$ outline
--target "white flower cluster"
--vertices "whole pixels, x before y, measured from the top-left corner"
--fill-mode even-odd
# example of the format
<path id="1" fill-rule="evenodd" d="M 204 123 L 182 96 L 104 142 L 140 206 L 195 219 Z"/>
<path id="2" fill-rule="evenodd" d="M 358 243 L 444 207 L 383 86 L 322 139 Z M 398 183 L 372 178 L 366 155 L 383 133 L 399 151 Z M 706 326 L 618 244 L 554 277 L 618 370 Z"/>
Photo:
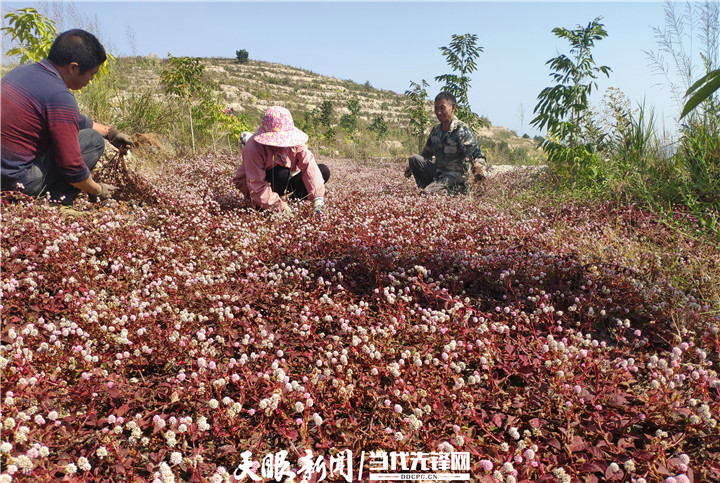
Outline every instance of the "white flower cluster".
<path id="1" fill-rule="evenodd" d="M 135 421 L 131 420 L 126 425 L 126 429 L 128 429 L 131 433 L 130 441 L 132 442 L 136 441 L 142 437 L 142 431 Z"/>
<path id="2" fill-rule="evenodd" d="M 561 467 L 554 470 L 553 469 L 553 473 L 560 483 L 570 483 L 573 479 L 565 472 L 564 468 Z"/>
<path id="3" fill-rule="evenodd" d="M 454 448 L 451 443 L 445 442 L 443 442 L 438 445 L 438 452 L 450 453 L 454 452 Z"/>
<path id="4" fill-rule="evenodd" d="M 713 418 L 708 404 L 703 404 L 699 406 L 699 412 L 702 419 L 709 427 L 714 429 L 717 425 L 717 420 Z"/>
<path id="5" fill-rule="evenodd" d="M 77 465 L 80 470 L 85 471 L 89 471 L 92 469 L 92 465 L 90 464 L 88 459 L 86 457 L 82 456 L 82 457 L 78 458 Z"/>
<path id="6" fill-rule="evenodd" d="M 400 364 L 396 363 L 398 362 L 393 362 L 387 366 L 387 369 L 394 378 L 399 378 L 401 374 L 400 368 Z"/>
<path id="7" fill-rule="evenodd" d="M 168 430 L 165 434 L 164 436 L 168 447 L 175 447 L 177 443 L 176 436 L 175 432 L 171 430 Z"/>
<path id="8" fill-rule="evenodd" d="M 318 426 L 322 425 L 323 421 L 322 417 L 317 413 L 314 413 L 312 416 L 313 420 L 317 426 Z"/>
<path id="9" fill-rule="evenodd" d="M 198 419 L 197 423 L 198 425 L 198 429 L 201 431 L 208 431 L 212 428 L 211 427 L 209 423 L 207 423 L 207 418 L 203 416 L 199 416 Z"/>
<path id="10" fill-rule="evenodd" d="M 229 417 L 232 418 L 236 418 L 240 413 L 242 409 L 242 405 L 241 404 L 237 402 L 233 402 L 230 406 L 227 411 Z"/>
<path id="11" fill-rule="evenodd" d="M 474 374 L 469 376 L 467 381 L 467 385 L 472 386 L 480 383 L 482 381 L 481 380 L 480 376 Z"/>
<path id="12" fill-rule="evenodd" d="M 408 420 L 408 424 L 411 430 L 416 431 L 422 426 L 422 422 L 423 421 L 419 420 L 414 414 L 409 416 Z"/>
<path id="13" fill-rule="evenodd" d="M 266 416 L 270 416 L 277 407 L 281 399 L 280 394 L 274 393 L 270 398 L 266 398 L 260 401 L 258 405 L 258 408 L 264 411 Z"/>
<path id="14" fill-rule="evenodd" d="M 154 474 L 154 482 L 163 483 L 175 483 L 175 478 L 171 468 L 166 462 L 161 462 L 159 466 L 159 471 Z"/>

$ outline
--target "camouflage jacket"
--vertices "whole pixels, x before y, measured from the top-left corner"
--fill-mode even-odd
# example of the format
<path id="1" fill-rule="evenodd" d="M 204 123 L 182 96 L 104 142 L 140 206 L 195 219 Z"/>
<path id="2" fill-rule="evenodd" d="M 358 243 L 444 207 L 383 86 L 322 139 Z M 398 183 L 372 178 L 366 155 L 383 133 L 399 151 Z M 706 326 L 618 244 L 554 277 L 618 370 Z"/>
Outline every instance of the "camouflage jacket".
<path id="1" fill-rule="evenodd" d="M 435 163 L 437 170 L 436 179 L 443 181 L 449 188 L 458 185 L 464 185 L 470 177 L 473 164 L 477 161 L 484 165 L 485 157 L 479 145 L 471 128 L 465 123 L 454 117 L 447 132 L 443 133 L 440 123 L 431 130 L 426 144 L 421 154 L 425 159 L 430 160 L 434 155 L 436 159 Z"/>

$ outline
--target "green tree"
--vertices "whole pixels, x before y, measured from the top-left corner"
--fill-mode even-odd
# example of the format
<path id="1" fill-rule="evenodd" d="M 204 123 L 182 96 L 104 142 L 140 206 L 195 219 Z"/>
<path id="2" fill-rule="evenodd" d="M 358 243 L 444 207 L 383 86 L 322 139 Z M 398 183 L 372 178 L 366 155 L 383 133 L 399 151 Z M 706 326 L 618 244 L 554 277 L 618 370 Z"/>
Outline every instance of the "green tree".
<path id="1" fill-rule="evenodd" d="M 351 115 L 357 118 L 358 117 L 361 110 L 361 108 L 360 103 L 358 99 L 352 98 L 354 99 L 349 99 L 346 104 L 346 106 L 350 112 Z"/>
<path id="2" fill-rule="evenodd" d="M 578 25 L 574 31 L 559 27 L 551 31 L 559 38 L 566 39 L 570 44 L 570 56 L 563 54 L 551 59 L 546 63 L 554 72 L 550 74 L 556 85 L 543 89 L 538 97 L 539 101 L 534 110 L 536 116 L 530 123 L 539 129 L 547 128 L 549 134 L 574 146 L 579 142 L 580 126 L 580 118 L 587 109 L 589 96 L 597 84 L 594 79 L 601 73 L 609 77 L 611 70 L 608 66 L 597 66 L 591 53 L 594 43 L 608 36 L 599 17 L 584 27 Z"/>
<path id="3" fill-rule="evenodd" d="M 330 143 L 333 143 L 335 140 L 336 132 L 334 127 L 331 126 L 326 128 L 324 135 L 325 139 Z"/>
<path id="4" fill-rule="evenodd" d="M 8 56 L 20 56 L 20 63 L 35 62 L 46 59 L 56 35 L 56 28 L 53 22 L 33 8 L 24 8 L 6 14 L 4 17 L 10 25 L 1 29 L 11 36 L 11 41 L 17 44 L 17 46 L 6 51 Z"/>
<path id="5" fill-rule="evenodd" d="M 388 127 L 385 120 L 383 115 L 379 115 L 374 118 L 369 127 L 370 130 L 375 133 L 378 139 L 385 137 L 388 133 Z"/>
<path id="6" fill-rule="evenodd" d="M 355 133 L 357 129 L 358 125 L 358 118 L 361 108 L 360 103 L 358 99 L 350 99 L 346 102 L 346 106 L 350 112 L 350 113 L 342 116 L 340 120 L 340 126 L 346 133 L 352 137 Z"/>
<path id="7" fill-rule="evenodd" d="M 344 114 L 340 120 L 340 126 L 348 135 L 352 136 L 357 129 L 358 125 L 357 118 L 351 114 Z"/>
<path id="8" fill-rule="evenodd" d="M 328 128 L 331 126 L 333 119 L 333 108 L 332 101 L 326 100 L 321 104 L 318 116 L 318 121 L 321 126 Z"/>
<path id="9" fill-rule="evenodd" d="M 170 67 L 161 71 L 161 81 L 165 87 L 166 93 L 176 95 L 183 99 L 187 103 L 190 117 L 191 136 L 193 151 L 195 150 L 195 135 L 193 117 L 193 101 L 202 93 L 207 91 L 208 87 L 203 78 L 205 66 L 202 62 L 200 58 L 180 57 L 174 57 L 168 53 L 168 62 Z"/>
<path id="10" fill-rule="evenodd" d="M 314 109 L 311 113 L 310 111 L 305 111 L 301 117 L 295 120 L 296 127 L 297 127 L 303 131 L 308 135 L 310 139 L 314 138 L 316 130 L 315 117 L 315 112 Z"/>
<path id="11" fill-rule="evenodd" d="M 249 58 L 249 54 L 247 50 L 243 49 L 241 50 L 237 50 L 236 53 L 236 57 L 239 63 L 243 64 L 248 62 Z"/>
<path id="12" fill-rule="evenodd" d="M 557 37 L 565 39 L 570 43 L 570 56 L 562 54 L 547 61 L 553 71 L 550 75 L 557 85 L 543 89 L 538 97 L 538 103 L 534 109 L 535 117 L 530 123 L 540 129 L 547 128 L 547 136 L 543 144 L 549 163 L 561 178 L 573 184 L 582 184 L 592 187 L 601 187 L 607 178 L 606 168 L 600 161 L 596 145 L 603 143 L 602 137 L 595 136 L 597 130 L 589 124 L 591 116 L 582 117 L 589 109 L 589 96 L 597 86 L 595 80 L 601 73 L 609 77 L 611 69 L 606 66 L 597 66 L 591 53 L 594 43 L 608 36 L 598 17 L 585 27 L 578 25 L 574 31 L 559 27 L 552 30 Z M 583 143 L 583 128 L 590 137 L 589 142 Z"/>
<path id="13" fill-rule="evenodd" d="M 252 126 L 244 114 L 236 114 L 227 110 L 214 94 L 210 83 L 206 95 L 201 96 L 199 101 L 193 109 L 195 118 L 199 120 L 198 125 L 198 130 L 202 131 L 209 132 L 215 145 L 216 134 L 224 134 L 228 136 L 229 143 L 233 144 L 237 146 L 240 141 L 242 132 L 252 130 Z"/>
<path id="14" fill-rule="evenodd" d="M 4 18 L 8 23 L 8 27 L 2 27 L 2 30 L 11 36 L 11 42 L 17 45 L 7 51 L 7 56 L 20 56 L 20 64 L 31 62 L 38 62 L 46 58 L 57 35 L 57 31 L 54 22 L 50 19 L 39 13 L 36 9 L 28 7 L 7 13 Z M 101 65 L 98 73 L 95 78 L 99 79 L 109 74 L 109 61 L 115 60 L 111 54 L 107 54 L 108 60 Z"/>
<path id="15" fill-rule="evenodd" d="M 167 93 L 177 95 L 185 99 L 191 99 L 206 86 L 203 78 L 205 67 L 200 58 L 180 57 L 174 57 L 168 53 L 168 62 L 170 67 L 161 71 L 161 81 L 165 87 Z"/>
<path id="16" fill-rule="evenodd" d="M 411 100 L 410 105 L 405 108 L 405 111 L 409 116 L 408 120 L 409 128 L 412 134 L 418 140 L 418 149 L 422 150 L 426 141 L 425 136 L 425 130 L 429 123 L 430 119 L 428 104 L 428 94 L 427 89 L 429 85 L 424 79 L 418 84 L 410 80 L 410 89 L 405 91 L 405 95 Z"/>
<path id="17" fill-rule="evenodd" d="M 452 68 L 455 73 L 436 76 L 434 80 L 444 83 L 443 89 L 453 94 L 457 100 L 456 116 L 461 120 L 473 126 L 484 126 L 485 122 L 481 117 L 472 111 L 468 97 L 471 79 L 469 75 L 477 69 L 476 59 L 484 49 L 477 45 L 477 35 L 468 33 L 463 35 L 452 34 L 452 40 L 449 46 L 440 47 L 442 54 L 446 59 L 447 64 Z"/>

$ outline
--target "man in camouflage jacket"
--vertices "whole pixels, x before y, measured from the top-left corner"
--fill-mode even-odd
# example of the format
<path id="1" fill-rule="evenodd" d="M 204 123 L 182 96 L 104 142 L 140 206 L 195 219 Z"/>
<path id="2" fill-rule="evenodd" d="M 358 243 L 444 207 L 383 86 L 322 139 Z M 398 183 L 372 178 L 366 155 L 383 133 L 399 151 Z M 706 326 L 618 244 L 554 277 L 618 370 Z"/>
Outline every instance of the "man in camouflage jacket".
<path id="1" fill-rule="evenodd" d="M 421 154 L 411 156 L 405 172 L 406 177 L 413 176 L 418 186 L 427 194 L 446 194 L 467 192 L 467 182 L 471 180 L 474 170 L 478 177 L 482 178 L 486 164 L 485 157 L 477 141 L 471 128 L 465 123 L 455 118 L 456 100 L 454 96 L 447 92 L 442 92 L 435 97 L 434 112 L 440 123 L 431 130 L 428 140 Z M 435 157 L 435 162 L 430 161 Z"/>

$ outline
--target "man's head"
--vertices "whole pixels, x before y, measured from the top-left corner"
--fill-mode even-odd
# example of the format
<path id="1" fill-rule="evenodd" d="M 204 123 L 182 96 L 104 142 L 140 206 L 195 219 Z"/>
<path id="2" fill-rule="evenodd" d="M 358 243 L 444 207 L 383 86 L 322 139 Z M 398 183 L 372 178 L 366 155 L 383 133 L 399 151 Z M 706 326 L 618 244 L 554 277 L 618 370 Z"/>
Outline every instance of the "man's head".
<path id="1" fill-rule="evenodd" d="M 101 65 L 107 58 L 106 52 L 96 37 L 88 32 L 78 29 L 73 29 L 60 34 L 53 43 L 48 56 L 48 60 L 58 67 L 66 84 L 72 89 L 80 89 L 90 82 Z"/>
<path id="2" fill-rule="evenodd" d="M 447 128 L 451 122 L 456 108 L 456 99 L 454 95 L 446 91 L 442 91 L 436 96 L 434 104 L 434 111 L 438 120 L 444 128 Z"/>

